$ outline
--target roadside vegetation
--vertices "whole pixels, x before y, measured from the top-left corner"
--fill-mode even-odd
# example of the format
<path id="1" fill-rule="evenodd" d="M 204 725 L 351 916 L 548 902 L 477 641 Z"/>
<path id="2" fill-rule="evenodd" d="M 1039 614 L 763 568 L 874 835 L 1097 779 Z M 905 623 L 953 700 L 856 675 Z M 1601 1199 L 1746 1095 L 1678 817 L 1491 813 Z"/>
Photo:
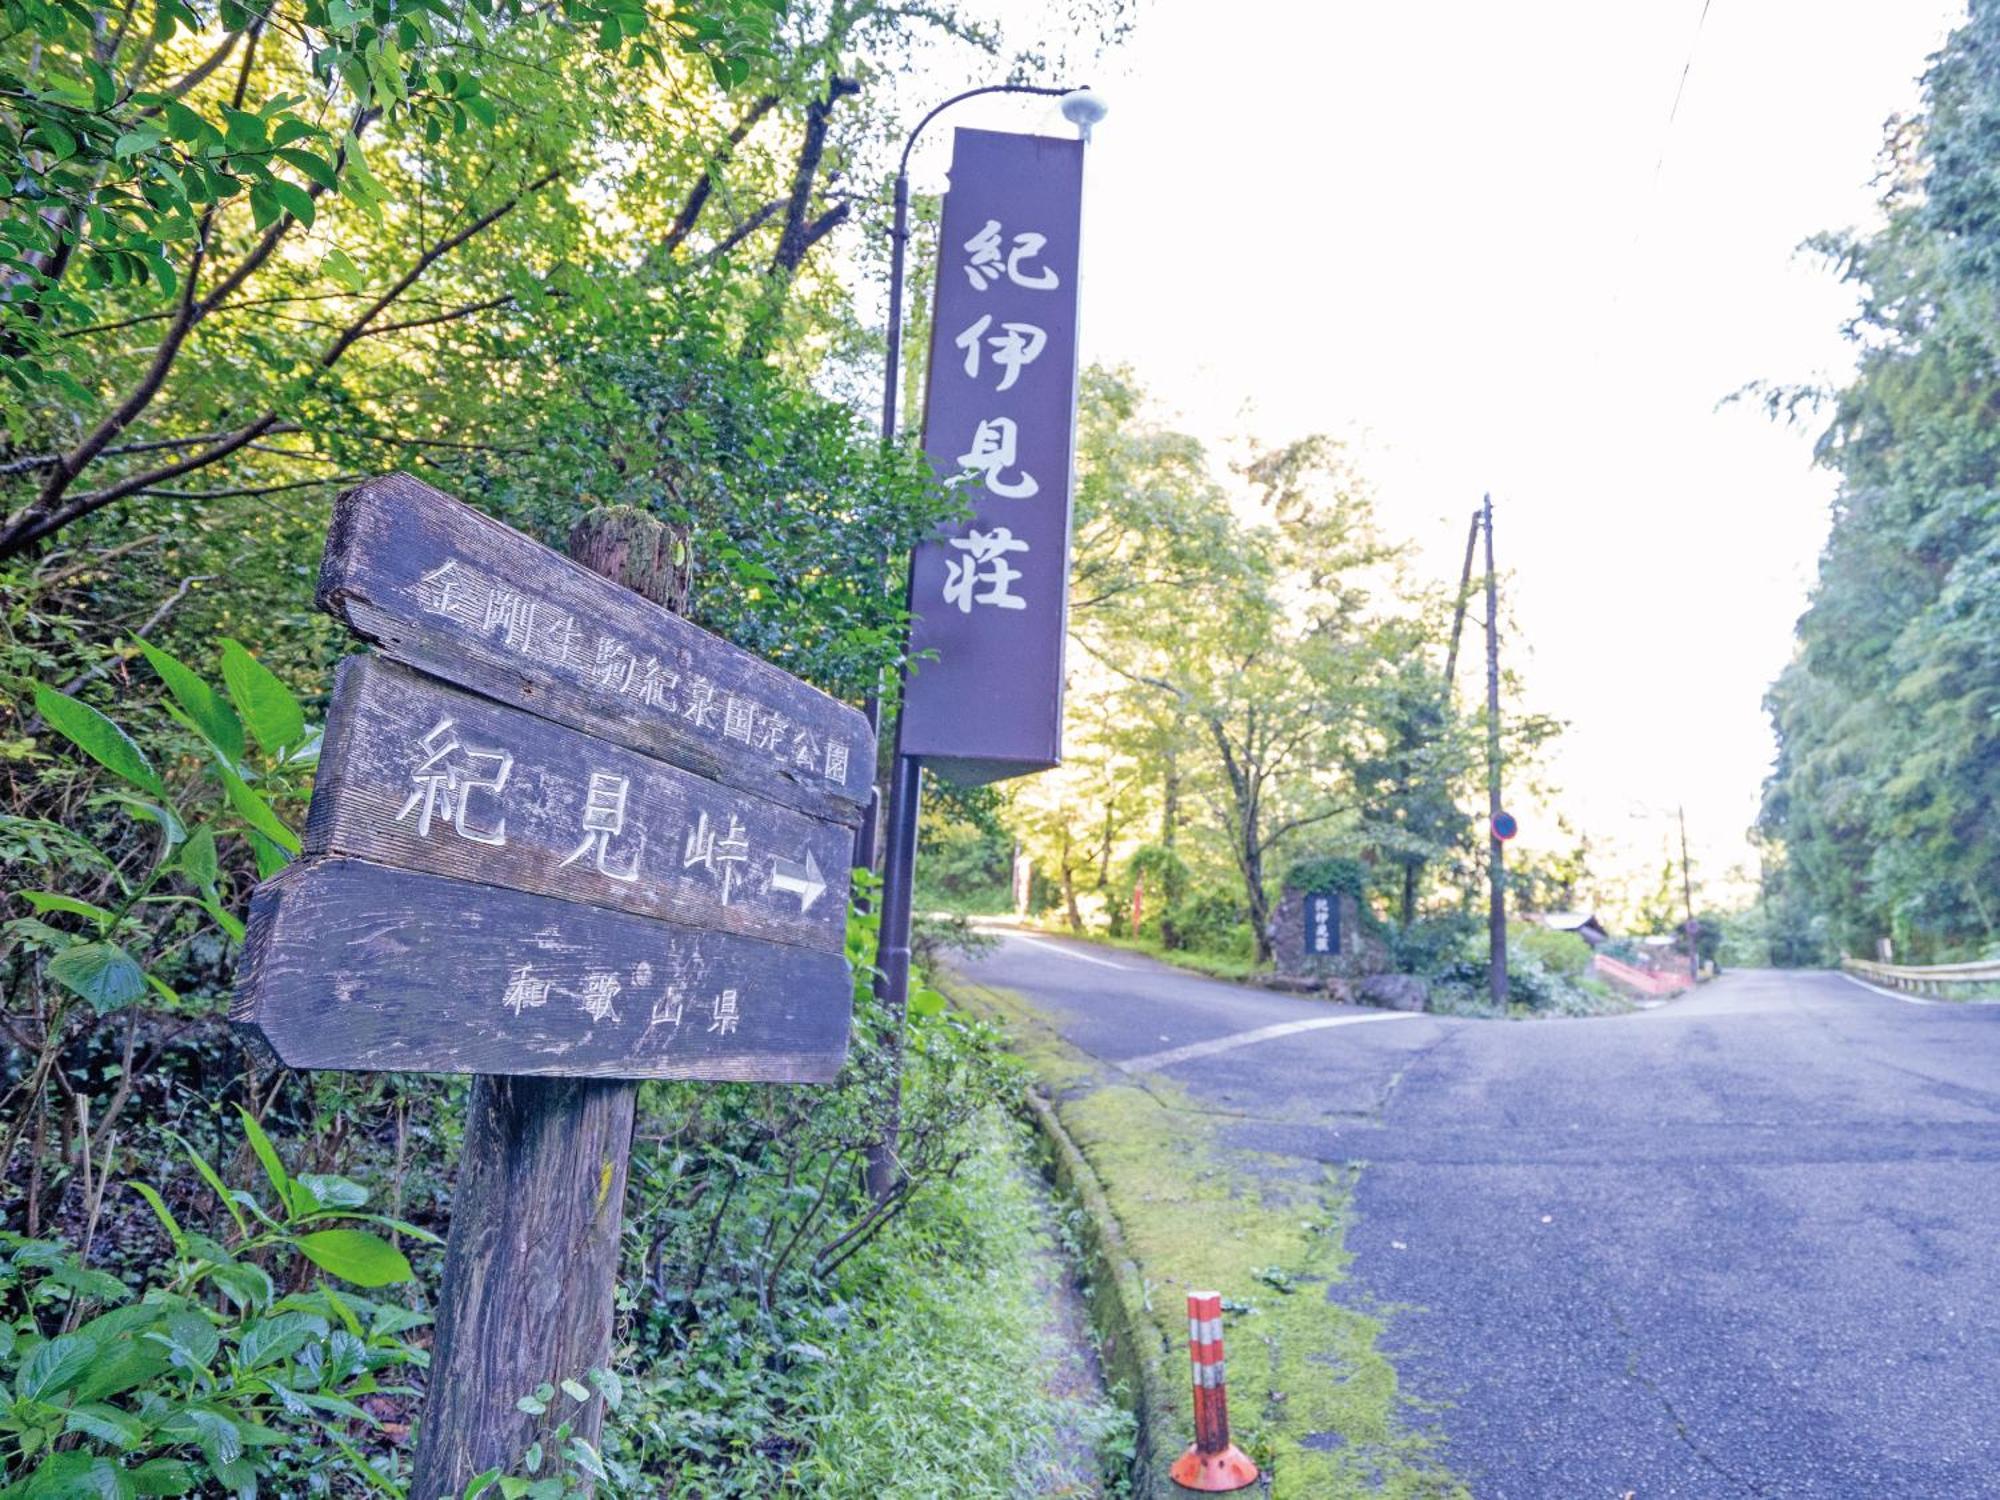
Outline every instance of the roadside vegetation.
<path id="1" fill-rule="evenodd" d="M 1183 1446 L 1193 1424 L 1185 1354 L 1185 1296 L 1189 1291 L 1225 1288 L 1224 1321 L 1233 1437 L 1264 1469 L 1277 1500 L 1464 1500 L 1470 1493 L 1441 1460 L 1428 1413 L 1406 1399 L 1383 1343 L 1384 1317 L 1349 1281 L 1352 1171 L 1283 1157 L 1219 1151 L 1210 1118 L 1165 1081 L 1103 1075 L 1017 995 L 953 980 L 953 999 L 997 1020 L 1093 1173 L 1140 1277 L 1129 1298 L 1144 1359 L 1163 1349 L 1147 1412 L 1157 1469 Z"/>
<path id="2" fill-rule="evenodd" d="M 2000 137 L 2000 12 L 1978 4 L 1930 64 L 1918 112 L 1889 122 L 1879 169 L 1885 224 L 1869 235 L 1828 234 L 1813 242 L 1855 291 L 1856 376 L 1840 389 L 1782 388 L 1761 391 L 1775 415 L 1822 426 L 1818 455 L 1840 484 L 1815 591 L 1798 628 L 1798 653 L 1768 695 L 1781 750 L 1763 805 L 1764 877 L 1753 937 L 1775 964 L 1877 957 L 1877 940 L 1890 938 L 1899 962 L 1930 963 L 2000 956 L 2000 448 L 1990 408 L 1997 337 L 1992 280 L 2000 255 L 2000 188 L 1990 168 Z"/>
<path id="3" fill-rule="evenodd" d="M 880 444 L 860 396 L 879 378 L 880 338 L 861 309 L 880 277 L 880 224 L 895 147 L 942 74 L 1073 76 L 1087 59 L 1006 29 L 1006 7 L 948 3 L 909 11 L 815 0 L 525 5 L 508 0 L 247 7 L 161 0 L 128 8 L 8 3 L 0 30 L 0 272 L 0 1077 L 0 1496 L 403 1494 L 467 1090 L 453 1078 L 290 1074 L 249 1049 L 225 1024 L 250 888 L 296 854 L 341 630 L 312 607 L 331 496 L 356 479 L 400 467 L 556 546 L 587 507 L 630 503 L 662 518 L 693 556 L 693 620 L 855 702 L 894 664 L 902 611 L 884 581 L 910 543 L 954 508 L 912 446 Z M 600 1452 L 561 1438 L 489 1478 L 489 1496 L 629 1495 L 1009 1495 L 1037 1474 L 1091 1493 L 1121 1464 L 1121 1416 L 1093 1389 L 1052 1390 L 1037 1285 L 1051 1243 L 1006 1103 L 1017 1077 L 988 1032 L 919 987 L 909 1024 L 901 1182 L 886 1205 L 869 1197 L 861 1165 L 884 1117 L 886 1024 L 869 991 L 873 933 L 855 923 L 856 1042 L 844 1077 L 829 1090 L 647 1085 L 639 1106 L 612 1369 L 519 1397 L 561 1417 L 588 1399 L 612 1407 Z M 1069 11 L 1088 47 L 1119 34 L 1119 0 Z M 921 210 L 911 265 L 922 268 L 932 218 Z"/>

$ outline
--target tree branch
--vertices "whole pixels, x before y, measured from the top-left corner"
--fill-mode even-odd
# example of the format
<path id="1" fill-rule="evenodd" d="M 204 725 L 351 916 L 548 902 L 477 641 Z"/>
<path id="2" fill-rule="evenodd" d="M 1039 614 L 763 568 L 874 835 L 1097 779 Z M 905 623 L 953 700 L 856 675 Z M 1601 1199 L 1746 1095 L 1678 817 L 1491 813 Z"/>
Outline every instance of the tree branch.
<path id="1" fill-rule="evenodd" d="M 76 520 L 114 502 L 220 460 L 269 432 L 280 423 L 280 412 L 270 411 L 186 458 L 74 498 L 57 510 L 39 500 L 15 515 L 0 532 L 0 561 Z M 436 262 L 511 212 L 525 197 L 560 179 L 560 170 L 551 170 L 493 209 L 420 255 L 407 272 L 348 325 L 319 357 L 317 374 L 331 368 L 369 329 L 369 325 Z M 127 399 L 133 415 L 153 398 L 172 360 L 163 347 L 164 358 L 154 360 L 157 377 Z M 59 498 L 81 464 L 73 454 L 65 457 L 42 494 Z M 176 323 L 175 349 L 192 323 Z M 184 309 L 190 308 L 194 279 L 191 274 L 183 300 Z M 224 285 L 230 290 L 241 283 L 242 275 L 232 275 Z M 100 440 L 81 462 L 97 455 L 104 445 Z M 116 432 L 108 417 L 98 433 Z M 266 235 L 272 249 L 276 238 Z"/>
<path id="2" fill-rule="evenodd" d="M 672 255 L 691 233 L 714 189 L 715 173 L 730 162 L 735 150 L 759 121 L 780 102 L 778 94 L 770 93 L 760 97 L 732 129 L 699 175 L 659 248 L 660 255 Z"/>

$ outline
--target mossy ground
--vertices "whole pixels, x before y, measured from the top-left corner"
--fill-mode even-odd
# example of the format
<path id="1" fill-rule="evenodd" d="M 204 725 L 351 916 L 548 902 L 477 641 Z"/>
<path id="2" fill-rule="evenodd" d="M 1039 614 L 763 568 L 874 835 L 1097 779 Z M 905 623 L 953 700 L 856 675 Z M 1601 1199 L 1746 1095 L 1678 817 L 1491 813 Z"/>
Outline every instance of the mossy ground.
<path id="1" fill-rule="evenodd" d="M 1185 1295 L 1190 1289 L 1222 1291 L 1235 1439 L 1267 1470 L 1267 1492 L 1279 1500 L 1338 1500 L 1369 1495 L 1411 1500 L 1466 1500 L 1470 1491 L 1444 1467 L 1420 1410 L 1401 1392 L 1394 1367 L 1382 1350 L 1383 1321 L 1344 1291 L 1351 1259 L 1344 1242 L 1351 1211 L 1352 1177 L 1314 1163 L 1224 1147 L 1205 1118 L 1160 1079 L 1140 1083 L 1108 1073 L 1061 1039 L 1021 996 L 979 988 L 959 997 L 1003 1021 L 1024 1061 L 1054 1098 L 1063 1124 L 1097 1174 L 1147 1286 L 1146 1312 L 1171 1355 L 1166 1364 L 1170 1411 L 1154 1414 L 1163 1451 L 1193 1428 L 1186 1369 Z"/>

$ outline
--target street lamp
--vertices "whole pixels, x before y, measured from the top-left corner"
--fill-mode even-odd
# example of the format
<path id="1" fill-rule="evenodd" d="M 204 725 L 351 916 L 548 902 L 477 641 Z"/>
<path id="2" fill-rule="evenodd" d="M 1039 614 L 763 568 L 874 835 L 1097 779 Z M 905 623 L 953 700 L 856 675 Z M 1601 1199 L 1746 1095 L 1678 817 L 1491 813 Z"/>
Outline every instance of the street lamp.
<path id="1" fill-rule="evenodd" d="M 1059 98 L 1062 115 L 1088 140 L 1093 126 L 1104 118 L 1109 109 L 1102 97 L 1087 87 L 1064 88 L 1026 84 L 998 84 L 975 87 L 948 98 L 927 112 L 909 133 L 902 148 L 893 190 L 892 251 L 887 319 L 887 339 L 880 429 L 883 442 L 893 442 L 897 434 L 906 250 L 909 238 L 909 161 L 916 142 L 928 125 L 942 113 L 965 100 L 989 94 L 1017 94 Z M 857 833 L 854 862 L 857 867 L 872 867 L 880 800 L 871 794 Z M 871 732 L 880 737 L 881 705 L 879 689 L 868 696 L 864 709 Z"/>

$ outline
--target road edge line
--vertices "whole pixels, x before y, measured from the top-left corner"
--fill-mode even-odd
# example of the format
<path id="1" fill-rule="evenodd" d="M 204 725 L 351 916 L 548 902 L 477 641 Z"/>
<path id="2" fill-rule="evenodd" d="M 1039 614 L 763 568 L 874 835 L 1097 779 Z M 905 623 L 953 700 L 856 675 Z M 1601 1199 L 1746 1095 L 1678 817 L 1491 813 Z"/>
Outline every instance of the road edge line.
<path id="1" fill-rule="evenodd" d="M 1084 1293 L 1099 1325 L 1101 1355 L 1115 1384 L 1124 1381 L 1137 1425 L 1131 1500 L 1164 1500 L 1172 1493 L 1158 1477 L 1166 1458 L 1179 1451 L 1170 1436 L 1175 1408 L 1166 1393 L 1163 1363 L 1168 1350 L 1146 1310 L 1143 1277 L 1125 1242 L 1124 1231 L 1097 1175 L 1060 1120 L 1053 1104 L 1029 1086 L 1020 1097 L 1045 1149 L 1045 1170 L 1053 1183 L 1082 1209 L 1084 1249 L 1093 1273 L 1084 1280 Z"/>
<path id="2" fill-rule="evenodd" d="M 1951 1003 L 1903 994 L 1871 983 L 1843 970 L 1839 972 L 1841 977 L 1858 986 L 1879 995 L 1907 1004 L 1926 1006 L 1932 1006 Z"/>

